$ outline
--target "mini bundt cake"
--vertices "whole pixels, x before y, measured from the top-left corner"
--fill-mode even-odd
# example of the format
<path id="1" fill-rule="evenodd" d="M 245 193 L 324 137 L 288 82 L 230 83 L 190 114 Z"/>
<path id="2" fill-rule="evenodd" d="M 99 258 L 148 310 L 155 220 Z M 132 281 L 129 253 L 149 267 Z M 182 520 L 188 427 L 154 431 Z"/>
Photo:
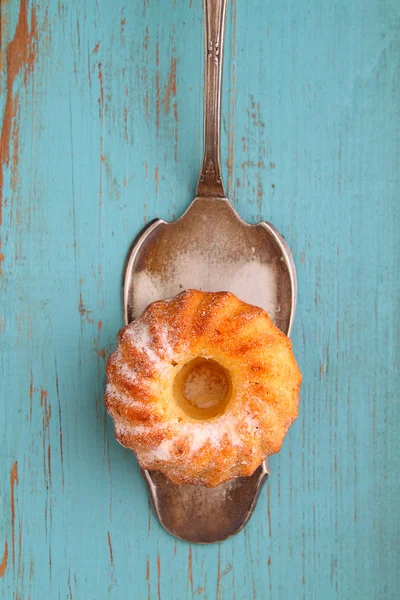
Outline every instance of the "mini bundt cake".
<path id="1" fill-rule="evenodd" d="M 142 315 L 119 332 L 117 349 L 107 361 L 106 408 L 114 420 L 116 437 L 122 445 L 133 450 L 142 468 L 161 471 L 175 484 L 189 483 L 213 487 L 234 477 L 251 475 L 267 456 L 278 452 L 290 425 L 297 417 L 301 375 L 292 352 L 290 340 L 276 327 L 263 309 L 245 303 L 229 292 L 215 293 L 187 290 L 170 300 L 157 301 L 148 306 Z"/>

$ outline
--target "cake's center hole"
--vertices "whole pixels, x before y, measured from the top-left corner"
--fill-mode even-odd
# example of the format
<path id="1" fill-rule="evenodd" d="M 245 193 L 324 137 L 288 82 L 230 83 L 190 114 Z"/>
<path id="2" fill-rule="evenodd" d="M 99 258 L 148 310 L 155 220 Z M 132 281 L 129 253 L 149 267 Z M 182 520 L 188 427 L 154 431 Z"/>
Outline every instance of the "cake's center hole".
<path id="1" fill-rule="evenodd" d="M 185 412 L 194 418 L 209 418 L 222 413 L 230 399 L 231 391 L 231 382 L 229 374 L 227 370 L 215 360 L 200 357 L 191 361 L 184 366 L 177 375 L 174 385 L 175 397 Z"/>
<path id="2" fill-rule="evenodd" d="M 189 403 L 199 408 L 208 408 L 216 405 L 223 401 L 228 393 L 229 385 L 223 369 L 218 363 L 212 360 L 205 359 L 195 364 L 189 363 L 189 369 L 183 383 L 183 394 Z"/>

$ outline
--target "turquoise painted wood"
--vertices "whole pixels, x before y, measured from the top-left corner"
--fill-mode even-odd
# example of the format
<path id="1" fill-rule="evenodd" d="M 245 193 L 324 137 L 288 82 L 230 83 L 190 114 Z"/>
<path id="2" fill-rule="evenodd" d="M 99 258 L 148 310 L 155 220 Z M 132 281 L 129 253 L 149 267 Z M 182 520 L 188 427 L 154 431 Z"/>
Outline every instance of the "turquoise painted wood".
<path id="1" fill-rule="evenodd" d="M 400 597 L 399 524 L 400 417 L 399 412 L 399 294 L 400 6 L 396 0 L 229 1 L 223 112 L 223 165 L 229 196 L 240 214 L 251 223 L 266 217 L 286 236 L 293 250 L 299 277 L 299 305 L 293 333 L 294 348 L 304 374 L 300 413 L 278 456 L 271 458 L 271 476 L 249 525 L 232 540 L 210 547 L 190 546 L 167 535 L 154 517 L 133 455 L 118 445 L 103 407 L 104 366 L 122 322 L 120 277 L 127 250 L 142 226 L 156 216 L 171 220 L 180 215 L 194 195 L 202 152 L 202 10 L 200 0 L 59 0 L 2 0 L 1 5 L 1 159 L 2 189 L 0 313 L 1 468 L 0 598 L 11 599 L 251 600 L 393 600 Z"/>

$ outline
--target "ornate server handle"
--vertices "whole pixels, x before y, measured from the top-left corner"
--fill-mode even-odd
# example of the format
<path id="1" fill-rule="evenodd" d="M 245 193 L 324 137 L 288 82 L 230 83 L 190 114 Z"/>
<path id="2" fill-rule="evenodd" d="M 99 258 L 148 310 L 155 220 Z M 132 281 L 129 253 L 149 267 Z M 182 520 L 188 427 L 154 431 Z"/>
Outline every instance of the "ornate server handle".
<path id="1" fill-rule="evenodd" d="M 204 108 L 204 155 L 202 169 L 197 188 L 197 196 L 225 197 L 221 174 L 220 159 L 220 128 L 222 71 L 225 18 L 227 0 L 204 0 L 205 50 L 205 57 Z"/>

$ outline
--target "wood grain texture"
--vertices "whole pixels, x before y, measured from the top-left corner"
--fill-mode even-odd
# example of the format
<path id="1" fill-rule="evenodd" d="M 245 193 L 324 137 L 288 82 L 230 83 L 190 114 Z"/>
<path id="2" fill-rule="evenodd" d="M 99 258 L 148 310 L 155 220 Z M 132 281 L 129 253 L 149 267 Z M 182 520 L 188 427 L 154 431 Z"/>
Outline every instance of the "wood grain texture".
<path id="1" fill-rule="evenodd" d="M 399 295 L 400 5 L 394 0 L 249 2 L 229 1 L 223 91 L 223 169 L 229 195 L 240 214 L 250 222 L 268 219 L 288 238 L 299 272 L 299 305 L 293 333 L 294 348 L 304 374 L 300 414 L 279 455 L 271 459 L 271 477 L 248 527 L 230 541 L 206 548 L 178 542 L 162 530 L 153 514 L 133 455 L 117 444 L 103 406 L 104 366 L 122 322 L 120 291 L 122 266 L 131 241 L 145 223 L 157 216 L 170 220 L 181 214 L 194 195 L 202 153 L 202 3 L 189 0 L 59 0 L 1 0 L 1 127 L 0 332 L 1 468 L 0 597 L 6 599 L 72 599 L 237 600 L 264 599 L 387 600 L 399 598 L 399 469 Z"/>

